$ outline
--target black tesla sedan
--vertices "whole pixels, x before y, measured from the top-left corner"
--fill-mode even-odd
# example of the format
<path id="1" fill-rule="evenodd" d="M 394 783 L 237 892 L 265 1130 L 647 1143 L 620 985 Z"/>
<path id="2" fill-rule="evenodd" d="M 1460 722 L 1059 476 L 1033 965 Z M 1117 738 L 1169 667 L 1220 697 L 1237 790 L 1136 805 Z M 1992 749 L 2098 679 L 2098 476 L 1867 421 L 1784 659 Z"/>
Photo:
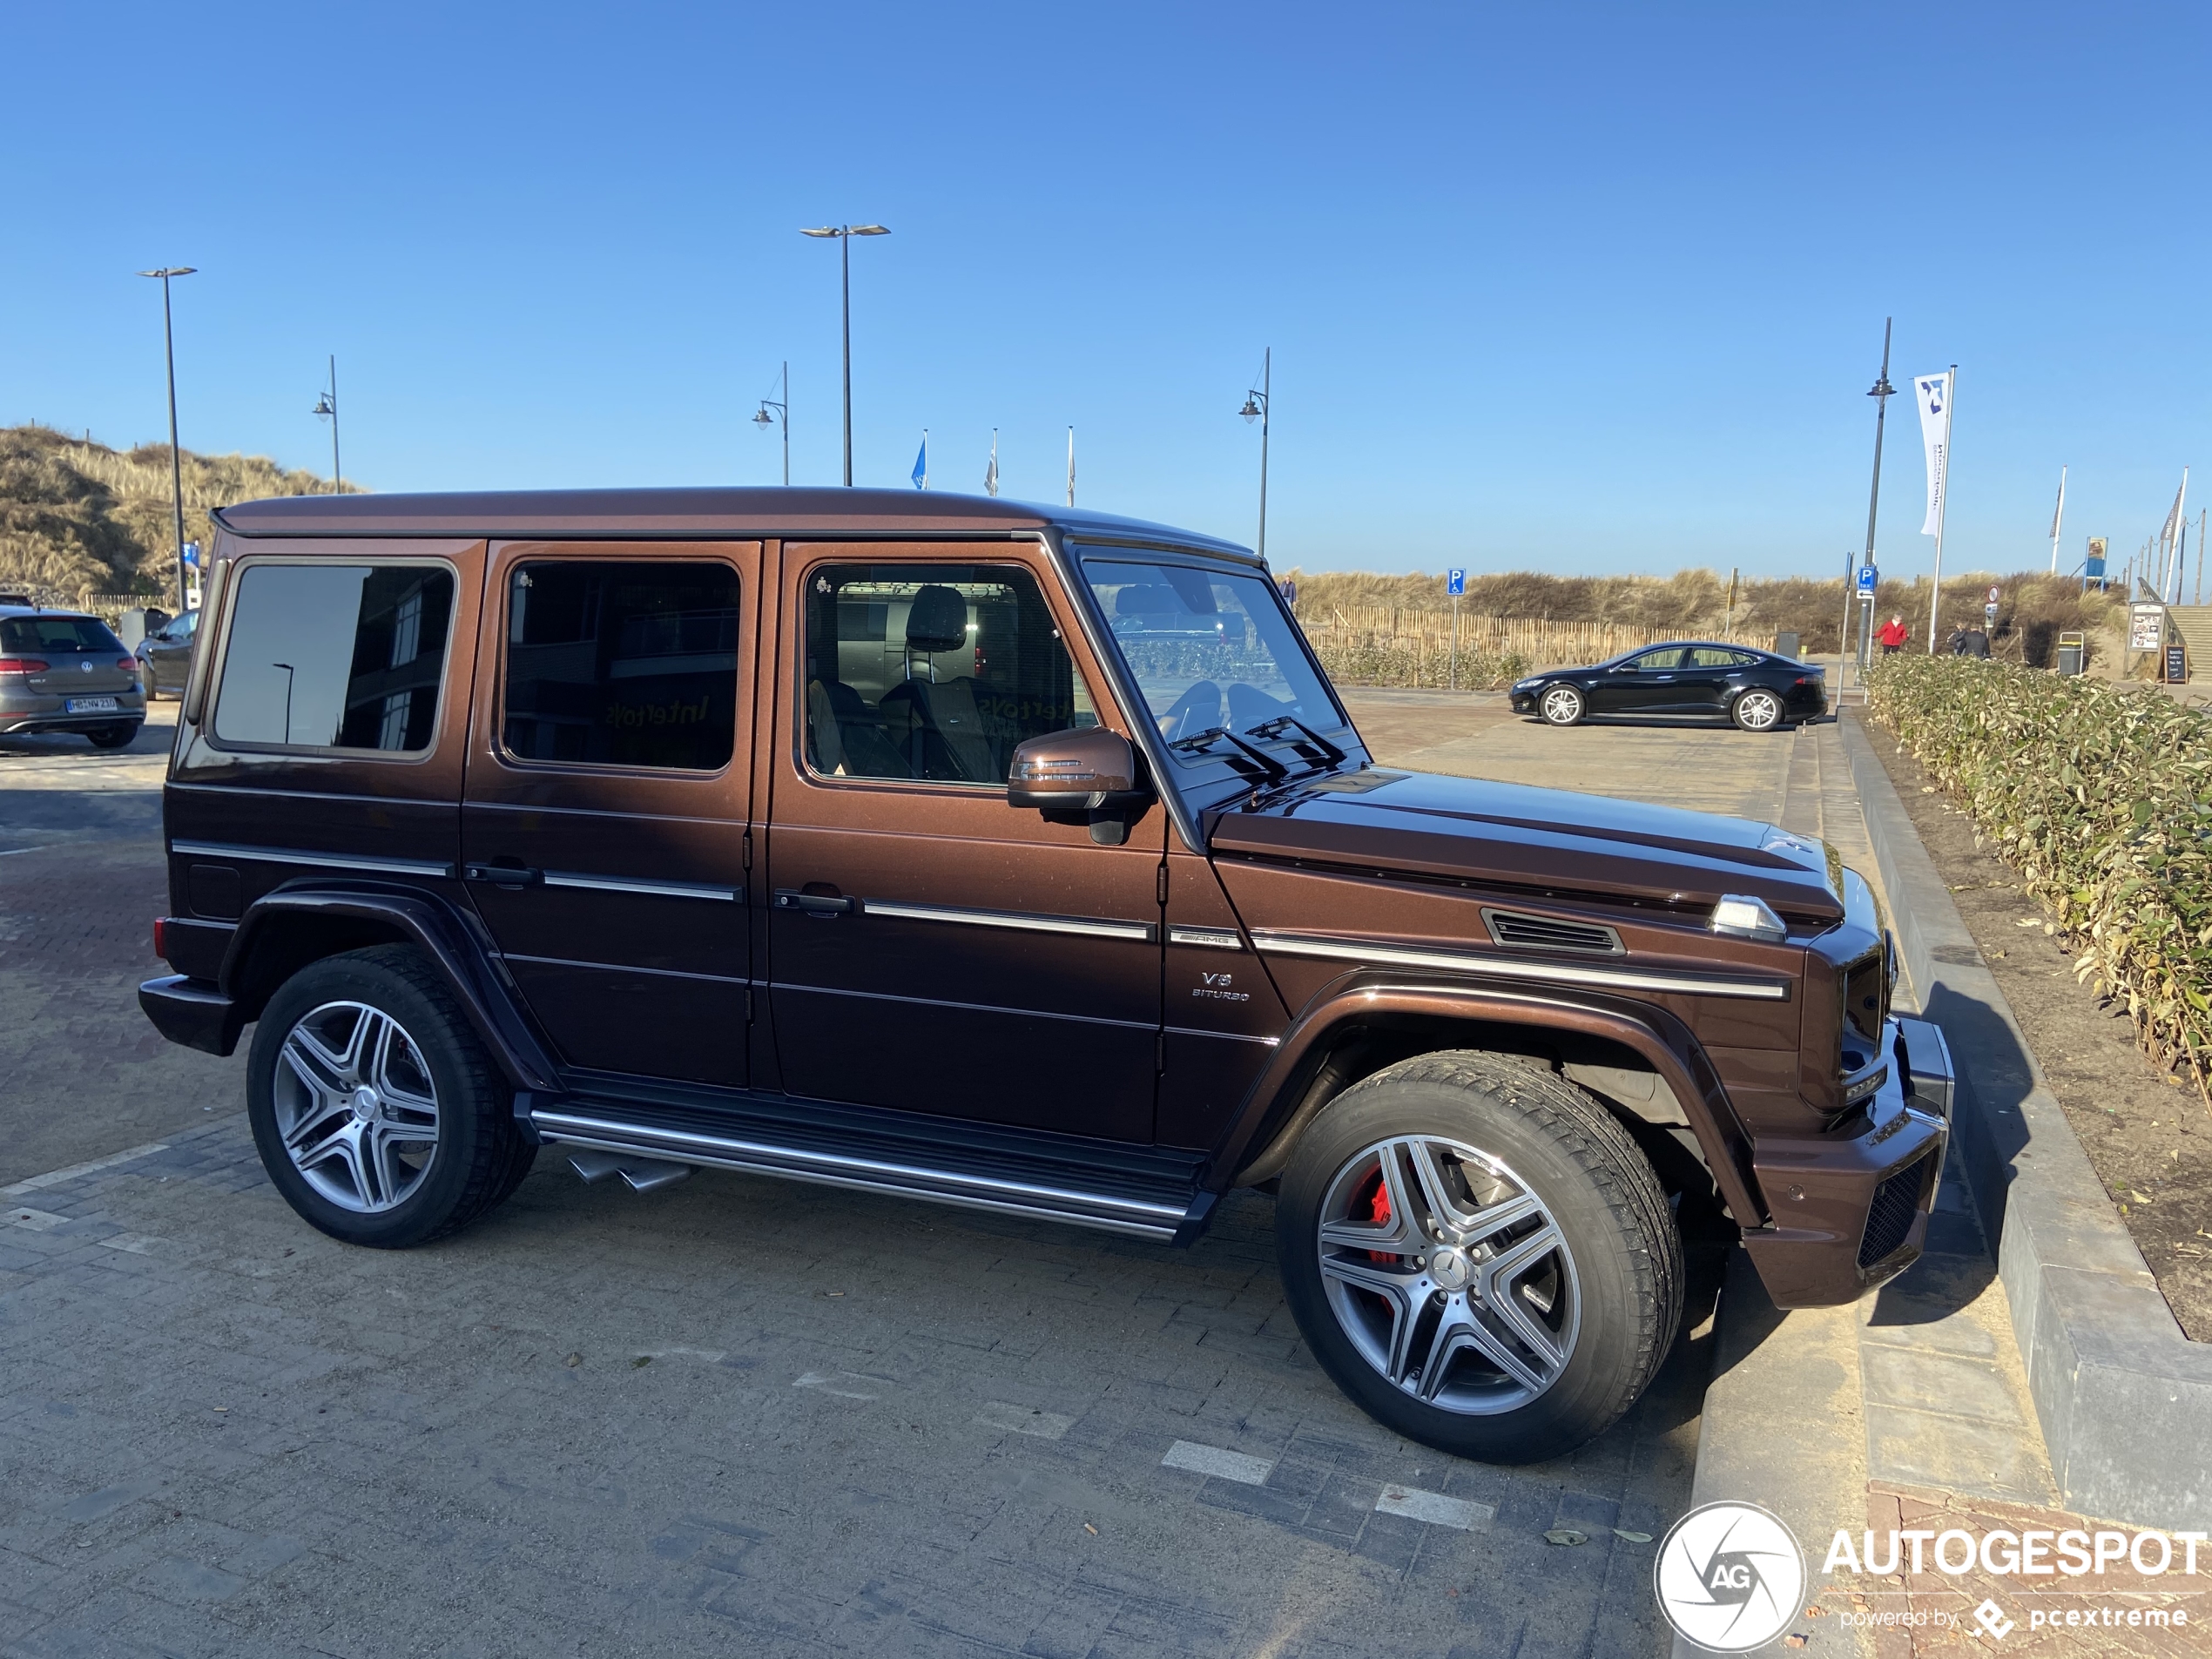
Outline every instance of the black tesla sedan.
<path id="1" fill-rule="evenodd" d="M 1731 721 L 1744 731 L 1764 732 L 1820 718 L 1827 712 L 1824 670 L 1817 666 L 1740 645 L 1684 641 L 1646 647 L 1592 666 L 1554 670 L 1519 680 L 1511 687 L 1511 705 L 1519 713 L 1535 715 L 1552 725 L 1572 726 L 1591 717 L 1702 718 Z"/>

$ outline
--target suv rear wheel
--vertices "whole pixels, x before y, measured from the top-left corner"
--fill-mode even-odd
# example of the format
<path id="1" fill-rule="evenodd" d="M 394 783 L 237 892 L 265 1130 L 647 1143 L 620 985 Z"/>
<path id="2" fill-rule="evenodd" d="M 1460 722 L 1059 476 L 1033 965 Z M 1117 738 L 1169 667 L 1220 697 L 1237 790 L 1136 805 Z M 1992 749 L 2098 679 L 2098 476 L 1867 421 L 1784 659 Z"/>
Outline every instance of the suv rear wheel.
<path id="1" fill-rule="evenodd" d="M 1427 1055 L 1388 1068 L 1345 1092 L 1314 1117 L 1286 1167 L 1278 1202 L 1278 1244 L 1288 1299 L 1308 1344 L 1331 1377 L 1366 1411 L 1400 1433 L 1458 1455 L 1494 1462 L 1531 1462 L 1562 1453 L 1606 1429 L 1635 1401 L 1663 1360 L 1681 1319 L 1683 1269 L 1681 1243 L 1663 1191 L 1648 1160 L 1601 1103 L 1534 1062 L 1466 1050 Z"/>
<path id="2" fill-rule="evenodd" d="M 511 1093 L 435 970 L 408 946 L 382 946 L 318 960 L 287 980 L 262 1010 L 248 1062 L 248 1112 L 257 1146 L 273 1183 L 300 1216 L 321 1231 L 347 1243 L 388 1249 L 421 1244 L 464 1226 L 513 1192 L 535 1155 L 512 1121 Z"/>

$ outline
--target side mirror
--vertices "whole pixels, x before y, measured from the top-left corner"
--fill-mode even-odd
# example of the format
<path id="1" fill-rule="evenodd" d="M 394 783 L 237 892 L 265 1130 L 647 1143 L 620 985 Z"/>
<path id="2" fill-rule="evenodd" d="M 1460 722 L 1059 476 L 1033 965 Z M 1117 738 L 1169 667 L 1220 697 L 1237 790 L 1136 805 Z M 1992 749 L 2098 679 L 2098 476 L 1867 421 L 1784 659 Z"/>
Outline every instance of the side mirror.
<path id="1" fill-rule="evenodd" d="M 1041 810 L 1052 819 L 1088 819 L 1093 840 L 1103 845 L 1121 845 L 1126 839 L 1129 822 L 1150 801 L 1150 792 L 1138 781 L 1136 752 L 1127 738 L 1103 727 L 1061 731 L 1027 740 L 1015 747 L 1009 768 L 1007 799 L 1012 807 Z"/>

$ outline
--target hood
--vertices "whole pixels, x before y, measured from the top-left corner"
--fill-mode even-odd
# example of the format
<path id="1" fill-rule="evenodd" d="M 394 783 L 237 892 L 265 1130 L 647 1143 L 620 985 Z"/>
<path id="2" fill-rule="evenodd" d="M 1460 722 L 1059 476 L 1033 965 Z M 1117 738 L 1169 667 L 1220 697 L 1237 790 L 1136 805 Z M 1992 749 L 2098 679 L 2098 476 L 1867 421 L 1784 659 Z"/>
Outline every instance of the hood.
<path id="1" fill-rule="evenodd" d="M 1216 854 L 1290 859 L 1359 871 L 1475 881 L 1585 898 L 1706 909 L 1725 894 L 1758 896 L 1791 923 L 1824 928 L 1844 919 L 1840 870 L 1822 843 L 1758 822 L 1576 792 L 1458 777 L 1370 768 L 1293 786 L 1251 806 L 1224 810 L 1211 823 L 1209 846 Z"/>

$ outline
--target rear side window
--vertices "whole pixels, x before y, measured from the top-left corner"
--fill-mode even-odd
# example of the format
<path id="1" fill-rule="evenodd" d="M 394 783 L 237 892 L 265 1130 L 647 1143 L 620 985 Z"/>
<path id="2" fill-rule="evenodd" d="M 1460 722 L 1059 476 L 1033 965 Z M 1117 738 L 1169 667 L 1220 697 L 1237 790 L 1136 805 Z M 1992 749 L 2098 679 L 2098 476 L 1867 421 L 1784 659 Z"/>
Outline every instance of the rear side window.
<path id="1" fill-rule="evenodd" d="M 509 582 L 502 741 L 511 756 L 534 761 L 699 771 L 725 767 L 734 753 L 738 656 L 738 577 L 733 568 L 713 561 L 536 561 L 516 567 Z"/>
<path id="2" fill-rule="evenodd" d="M 96 618 L 66 616 L 41 616 L 0 620 L 0 655 L 79 654 L 125 655 L 121 642 Z"/>
<path id="3" fill-rule="evenodd" d="M 451 572 L 440 565 L 251 565 L 243 572 L 229 628 L 212 723 L 219 743 L 261 746 L 401 752 L 425 751 L 434 738 L 455 585 Z"/>

